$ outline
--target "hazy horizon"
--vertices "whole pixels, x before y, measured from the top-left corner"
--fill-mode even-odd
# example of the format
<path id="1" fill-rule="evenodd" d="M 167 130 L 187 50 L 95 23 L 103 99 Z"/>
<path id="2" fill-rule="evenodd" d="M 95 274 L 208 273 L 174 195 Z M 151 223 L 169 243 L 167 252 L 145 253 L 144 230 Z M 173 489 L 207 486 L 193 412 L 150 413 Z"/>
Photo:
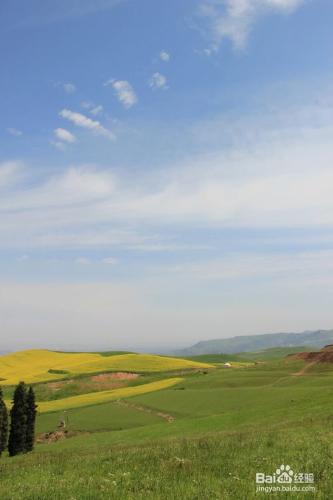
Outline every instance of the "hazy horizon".
<path id="1" fill-rule="evenodd" d="M 300 334 L 308 332 L 329 331 L 333 328 L 324 329 L 318 328 L 314 330 L 294 331 L 275 331 L 254 333 L 254 332 L 242 335 L 222 336 L 214 338 L 206 338 L 193 340 L 187 343 L 181 342 L 175 342 L 169 343 L 165 342 L 153 343 L 144 343 L 135 345 L 119 343 L 115 344 L 85 343 L 75 342 L 72 344 L 67 343 L 63 344 L 51 343 L 45 343 L 38 342 L 35 346 L 30 343 L 24 344 L 20 343 L 11 345 L 11 348 L 4 345 L 0 345 L 0 355 L 21 350 L 40 349 L 69 352 L 105 352 L 114 350 L 125 351 L 131 351 L 141 353 L 172 354 L 179 350 L 191 347 L 196 344 L 203 341 L 210 341 L 234 338 L 237 337 L 248 337 L 260 335 L 291 334 Z"/>

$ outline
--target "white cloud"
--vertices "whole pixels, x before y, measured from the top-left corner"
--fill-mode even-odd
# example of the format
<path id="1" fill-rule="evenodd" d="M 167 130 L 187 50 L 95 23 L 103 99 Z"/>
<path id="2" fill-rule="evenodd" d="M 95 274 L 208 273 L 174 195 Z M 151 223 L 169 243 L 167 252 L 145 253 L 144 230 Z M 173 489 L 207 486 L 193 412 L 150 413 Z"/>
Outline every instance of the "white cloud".
<path id="1" fill-rule="evenodd" d="M 87 166 L 80 167 L 71 167 L 59 174 L 55 175 L 49 177 L 41 183 L 35 183 L 32 187 L 22 188 L 15 191 L 15 196 L 9 193 L 7 197 L 3 196 L 0 202 L 0 212 L 9 212 L 16 210 L 24 217 L 24 213 L 28 214 L 29 211 L 35 211 L 35 215 L 39 222 L 35 221 L 37 225 L 41 222 L 47 211 L 50 219 L 41 225 L 52 227 L 54 223 L 58 225 L 66 227 L 68 225 L 59 213 L 56 215 L 57 210 L 63 211 L 63 216 L 68 209 L 67 215 L 69 224 L 73 223 L 77 216 L 70 215 L 70 211 L 75 207 L 79 210 L 83 210 L 82 204 L 86 203 L 88 205 L 94 201 L 106 199 L 115 190 L 114 177 L 109 171 Z M 16 172 L 11 170 L 12 184 L 16 179 Z M 6 225 L 4 224 L 0 226 L 0 230 Z M 85 216 L 88 222 L 88 212 Z M 13 218 L 9 215 L 9 221 Z M 1 168 L 0 170 L 0 181 L 1 179 Z"/>
<path id="2" fill-rule="evenodd" d="M 164 62 L 169 62 L 170 58 L 170 53 L 167 52 L 163 50 L 159 53 L 159 58 Z"/>
<path id="3" fill-rule="evenodd" d="M 60 141 L 56 141 L 50 140 L 50 144 L 55 147 L 61 151 L 66 151 L 66 145 L 65 143 Z"/>
<path id="4" fill-rule="evenodd" d="M 6 129 L 8 133 L 14 136 L 19 137 L 23 135 L 23 132 L 20 130 L 16 128 L 15 128 L 10 127 Z"/>
<path id="5" fill-rule="evenodd" d="M 69 94 L 71 94 L 75 92 L 76 90 L 76 86 L 74 84 L 70 83 L 63 83 L 62 86 L 65 92 Z"/>
<path id="6" fill-rule="evenodd" d="M 137 244 L 128 246 L 125 248 L 132 250 L 152 253 L 159 252 L 173 252 L 186 251 L 184 252 L 193 251 L 211 250 L 215 248 L 210 245 L 204 244 L 190 244 L 168 243 L 146 243 L 142 244 Z"/>
<path id="7" fill-rule="evenodd" d="M 76 86 L 72 83 L 68 82 L 56 81 L 58 82 L 53 82 L 54 87 L 59 88 L 61 88 L 64 92 L 68 94 L 72 94 L 76 92 Z"/>
<path id="8" fill-rule="evenodd" d="M 58 128 L 54 130 L 54 133 L 57 139 L 58 139 L 61 141 L 71 144 L 75 142 L 76 140 L 76 138 L 74 134 L 67 130 L 62 128 Z"/>
<path id="9" fill-rule="evenodd" d="M 76 258 L 74 262 L 75 262 L 75 264 L 81 265 L 85 266 L 90 264 L 91 263 L 90 259 L 89 259 L 85 257 L 80 257 Z"/>
<path id="10" fill-rule="evenodd" d="M 103 106 L 101 105 L 96 105 L 98 106 L 94 106 L 91 110 L 90 108 L 90 113 L 95 116 L 97 116 L 103 113 Z"/>
<path id="11" fill-rule="evenodd" d="M 66 109 L 64 109 L 58 114 L 63 118 L 69 120 L 77 126 L 88 130 L 98 135 L 104 136 L 111 140 L 115 140 L 115 135 L 109 130 L 104 127 L 99 121 L 93 120 L 83 114 Z"/>
<path id="12" fill-rule="evenodd" d="M 150 87 L 154 89 L 166 89 L 168 88 L 167 83 L 167 79 L 165 76 L 158 72 L 155 72 L 152 76 L 149 82 Z"/>
<path id="13" fill-rule="evenodd" d="M 204 122 L 194 130 L 193 142 L 197 146 L 207 141 L 208 154 L 198 153 L 177 164 L 167 165 L 163 168 L 142 170 L 129 176 L 121 171 L 95 167 L 72 167 L 58 174 L 33 175 L 26 185 L 13 188 L 16 176 L 16 167 L 6 165 L 0 169 L 0 182 L 4 187 L 0 200 L 0 239 L 2 246 L 17 245 L 24 240 L 25 245 L 84 246 L 117 244 L 140 249 L 164 249 L 171 243 L 167 241 L 139 240 L 127 234 L 118 236 L 116 231 L 133 232 L 145 238 L 171 229 L 184 231 L 199 227 L 212 228 L 323 228 L 333 225 L 333 198 L 331 192 L 333 181 L 333 151 L 331 145 L 333 126 L 328 102 L 324 99 L 324 104 L 297 111 L 288 104 L 285 114 L 264 113 L 261 119 L 257 116 L 250 121 L 246 118 L 240 123 L 228 117 Z M 231 135 L 228 139 L 232 146 L 215 150 L 229 130 Z"/>
<path id="14" fill-rule="evenodd" d="M 137 103 L 138 99 L 133 88 L 129 82 L 125 80 L 119 80 L 111 79 L 105 83 L 106 86 L 111 85 L 115 91 L 117 97 L 119 101 L 123 104 L 125 108 L 129 109 L 130 108 Z"/>
<path id="15" fill-rule="evenodd" d="M 101 227 L 97 222 L 90 219 L 88 214 L 85 215 L 86 224 L 79 222 L 78 227 L 76 227 L 77 220 L 69 210 L 68 213 L 69 220 L 67 226 L 63 222 L 60 230 L 54 231 L 53 223 L 48 226 L 41 234 L 33 238 L 33 246 L 60 248 L 100 248 L 121 247 L 129 249 L 136 249 L 136 245 L 140 245 L 143 242 L 153 239 L 128 229 L 118 228 Z"/>
<path id="16" fill-rule="evenodd" d="M 10 161 L 6 162 L 0 163 L 0 188 L 6 188 L 16 183 L 17 181 L 22 175 L 23 166 L 21 162 L 15 161 Z"/>
<path id="17" fill-rule="evenodd" d="M 326 140 L 313 144 L 314 137 L 301 131 L 300 143 L 292 144 L 283 142 L 278 146 L 271 142 L 261 151 L 239 153 L 235 155 L 225 154 L 193 160 L 192 164 L 178 165 L 154 177 L 150 175 L 134 178 L 124 184 L 124 180 L 105 170 L 84 168 L 72 168 L 61 174 L 50 178 L 44 183 L 34 182 L 32 186 L 2 194 L 0 201 L 1 224 L 0 237 L 3 246 L 18 245 L 23 242 L 25 246 L 87 246 L 115 244 L 145 250 L 166 250 L 165 242 L 145 241 L 126 233 L 129 227 L 139 230 L 139 237 L 146 232 L 148 236 L 155 232 L 151 227 L 158 228 L 163 235 L 163 227 L 190 229 L 194 227 L 215 228 L 294 228 L 301 227 L 318 228 L 333 225 L 332 168 L 333 156 L 330 140 L 332 129 L 329 130 Z M 12 179 L 12 168 L 0 171 L 0 184 Z M 114 233 L 120 226 L 125 234 Z"/>
<path id="18" fill-rule="evenodd" d="M 165 272 L 204 280 L 223 281 L 231 280 L 230 281 L 246 279 L 251 277 L 260 278 L 265 277 L 270 279 L 289 280 L 291 273 L 294 280 L 297 275 L 303 279 L 312 279 L 316 276 L 330 276 L 330 280 L 333 284 L 333 250 L 317 250 L 315 251 L 302 251 L 290 253 L 279 252 L 270 254 L 265 252 L 262 253 L 258 252 L 246 254 L 239 252 L 235 252 L 226 255 L 220 259 L 212 259 L 199 262 L 187 262 L 184 264 L 164 269 Z"/>
<path id="19" fill-rule="evenodd" d="M 102 263 L 108 265 L 114 265 L 118 263 L 118 259 L 117 259 L 113 257 L 107 257 L 103 259 L 102 258 Z"/>
<path id="20" fill-rule="evenodd" d="M 291 13 L 304 3 L 306 0 L 203 0 L 200 9 L 200 16 L 207 20 L 207 34 L 211 41 L 211 46 L 207 49 L 210 51 L 218 50 L 221 43 L 225 38 L 229 38 L 232 42 L 235 48 L 241 49 L 245 46 L 252 27 L 260 17 L 270 13 Z"/>
<path id="21" fill-rule="evenodd" d="M 92 115 L 97 116 L 103 114 L 104 109 L 102 105 L 96 105 L 88 101 L 84 101 L 80 104 L 83 108 L 88 110 Z"/>

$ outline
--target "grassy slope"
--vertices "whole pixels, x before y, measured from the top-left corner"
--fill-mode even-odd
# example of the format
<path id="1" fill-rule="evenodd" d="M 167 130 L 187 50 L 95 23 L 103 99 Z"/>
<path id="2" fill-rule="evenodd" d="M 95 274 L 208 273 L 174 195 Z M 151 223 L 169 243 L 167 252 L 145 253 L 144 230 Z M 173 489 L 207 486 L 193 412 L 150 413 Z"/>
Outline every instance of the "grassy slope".
<path id="1" fill-rule="evenodd" d="M 318 349 L 313 347 L 307 346 L 296 346 L 294 347 L 275 347 L 263 350 L 258 351 L 248 352 L 239 353 L 238 356 L 242 359 L 246 360 L 261 361 L 271 360 L 283 358 L 290 354 L 301 352 L 306 352 L 315 351 Z"/>
<path id="2" fill-rule="evenodd" d="M 209 498 L 255 498 L 254 476 L 257 471 L 272 472 L 282 463 L 289 463 L 295 470 L 315 473 L 317 490 L 316 498 L 327 499 L 333 490 L 333 449 L 331 443 L 333 428 L 333 366 L 314 366 L 303 376 L 295 376 L 305 364 L 301 361 L 280 361 L 269 362 L 237 370 L 218 369 L 205 375 L 199 373 L 186 377 L 176 386 L 157 392 L 130 397 L 130 403 L 169 413 L 177 419 L 172 423 L 165 422 L 153 414 L 147 414 L 132 408 L 120 408 L 112 403 L 71 411 L 69 417 L 75 430 L 100 430 L 89 435 L 80 436 L 50 445 L 40 445 L 32 455 L 1 460 L 0 498 L 42 499 L 47 498 L 120 498 L 182 499 Z M 55 414 L 44 414 L 39 418 L 38 429 L 49 430 L 59 416 Z M 20 479 L 13 484 L 11 476 L 17 467 Z M 311 495 L 301 497 L 293 494 L 293 498 L 315 498 Z M 30 477 L 25 485 L 24 477 Z M 282 493 L 278 498 L 287 498 Z M 114 432 L 100 432 L 110 429 Z"/>
<path id="3" fill-rule="evenodd" d="M 51 445 L 40 445 L 34 453 L 28 456 L 1 460 L 0 498 L 30 499 L 59 498 L 101 499 L 114 498 L 189 499 L 198 498 L 249 499 L 256 498 L 254 478 L 257 471 L 271 473 L 282 463 L 289 463 L 294 470 L 315 473 L 317 492 L 315 498 L 328 499 L 333 491 L 333 448 L 331 444 L 333 403 L 333 370 L 323 370 L 315 366 L 310 373 L 302 377 L 294 375 L 304 364 L 299 361 L 277 361 L 239 370 L 217 370 L 208 374 L 188 377 L 177 386 L 158 392 L 130 398 L 130 402 L 165 411 L 177 417 L 174 423 L 162 422 L 152 415 L 143 414 L 143 418 L 156 418 L 143 426 L 137 410 L 122 408 L 123 416 L 113 404 L 96 406 L 73 411 L 70 416 L 77 430 L 100 429 L 109 425 L 114 430 L 123 418 L 123 431 L 99 432 L 77 437 Z M 56 415 L 44 414 L 39 425 L 47 425 L 47 420 Z M 17 470 L 20 480 L 13 483 L 10 476 Z M 294 494 L 293 498 L 314 498 L 314 495 Z M 286 496 L 279 494 L 279 498 L 291 498 Z"/>
<path id="4" fill-rule="evenodd" d="M 174 377 L 175 378 L 164 379 L 141 385 L 130 387 L 125 387 L 118 389 L 114 389 L 103 391 L 89 393 L 51 401 L 38 402 L 38 411 L 41 413 L 64 410 L 74 408 L 76 408 L 99 404 L 122 398 L 127 398 L 138 394 L 142 394 L 153 391 L 158 391 L 179 383 L 183 379 Z"/>
<path id="5" fill-rule="evenodd" d="M 161 418 L 154 414 L 146 413 L 133 408 L 123 407 L 114 402 L 111 402 L 67 411 L 65 415 L 62 411 L 43 414 L 37 420 L 37 434 L 47 432 L 54 431 L 59 423 L 60 419 L 66 418 L 68 422 L 68 428 L 72 431 L 90 432 L 97 431 L 111 431 L 127 429 L 164 422 Z"/>
<path id="6" fill-rule="evenodd" d="M 147 406 L 156 410 L 170 413 L 176 417 L 176 422 L 171 425 L 162 425 L 141 430 L 136 439 L 147 439 L 165 436 L 199 433 L 214 430 L 226 431 L 232 429 L 265 425 L 287 423 L 291 425 L 305 418 L 327 418 L 333 409 L 333 372 L 314 371 L 306 377 L 293 376 L 304 364 L 298 361 L 290 363 L 278 362 L 241 370 L 217 370 L 211 374 L 188 377 L 176 386 L 162 391 L 131 397 L 130 402 Z M 114 442 L 135 440 L 135 433 L 116 433 L 109 437 Z"/>
<path id="7" fill-rule="evenodd" d="M 242 355 L 234 354 L 203 354 L 205 355 L 200 355 L 188 357 L 186 357 L 186 359 L 198 362 L 209 363 L 222 363 L 236 361 L 243 362 L 241 361 L 246 361 L 247 358 L 240 356 Z"/>
<path id="8" fill-rule="evenodd" d="M 287 495 L 280 493 L 277 498 L 294 498 L 302 500 L 306 498 L 330 499 L 333 489 L 333 455 L 330 441 L 320 429 L 316 428 L 310 432 L 306 429 L 288 429 L 258 433 L 239 433 L 187 441 L 183 439 L 138 446 L 109 446 L 102 440 L 98 447 L 84 450 L 63 450 L 56 454 L 49 451 L 42 454 L 35 453 L 29 456 L 3 461 L 1 470 L 0 497 L 6 499 L 43 500 L 47 498 L 61 500 L 67 498 L 84 500 L 115 499 L 123 500 L 146 499 L 157 500 L 230 499 L 235 500 L 261 498 L 255 492 L 255 473 L 259 471 L 270 473 L 282 463 L 292 464 L 294 470 L 311 472 L 316 476 L 317 496 L 300 494 Z M 333 430 L 330 422 L 329 431 Z"/>
<path id="9" fill-rule="evenodd" d="M 258 361 L 277 360 L 285 357 L 290 354 L 301 352 L 317 351 L 317 348 L 306 346 L 294 346 L 290 347 L 276 347 L 250 352 L 242 352 L 235 354 L 208 354 L 186 357 L 186 359 L 199 362 L 210 363 L 240 362 L 249 361 Z"/>

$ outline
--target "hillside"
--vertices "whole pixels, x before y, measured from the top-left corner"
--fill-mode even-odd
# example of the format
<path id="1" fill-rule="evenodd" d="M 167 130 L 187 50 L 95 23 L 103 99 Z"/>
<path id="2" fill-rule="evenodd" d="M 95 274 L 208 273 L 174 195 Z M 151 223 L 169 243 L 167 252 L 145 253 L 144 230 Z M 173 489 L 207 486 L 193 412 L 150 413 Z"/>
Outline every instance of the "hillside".
<path id="1" fill-rule="evenodd" d="M 333 486 L 333 451 L 329 440 L 333 431 L 332 404 L 333 365 L 328 363 L 324 371 L 317 365 L 311 370 L 304 370 L 309 360 L 290 358 L 268 359 L 263 363 L 232 362 L 229 370 L 221 363 L 212 370 L 185 370 L 181 377 L 170 378 L 167 374 L 148 372 L 135 378 L 117 379 L 117 373 L 81 376 L 71 380 L 34 384 L 38 405 L 36 448 L 32 453 L 11 458 L 4 454 L 0 460 L 1 472 L 0 499 L 34 500 L 38 498 L 119 499 L 139 499 L 163 500 L 167 498 L 190 500 L 197 498 L 253 499 L 258 497 L 255 492 L 255 475 L 259 470 L 269 474 L 283 461 L 293 467 L 293 471 L 312 473 L 317 494 L 308 498 L 330 499 Z M 97 381 L 128 384 L 115 389 L 88 392 Z M 205 356 L 200 359 L 220 361 L 223 357 Z M 268 356 L 278 356 L 278 350 L 267 350 Z M 66 422 L 65 432 L 58 429 L 61 420 Z M 13 388 L 5 386 L 7 396 Z M 280 348 L 280 355 L 284 355 L 286 350 Z"/>
<path id="2" fill-rule="evenodd" d="M 314 349 L 309 346 L 293 346 L 291 347 L 276 347 L 254 351 L 242 352 L 235 354 L 208 354 L 196 355 L 186 358 L 193 361 L 218 364 L 219 363 L 233 362 L 233 365 L 238 362 L 257 361 L 276 360 L 284 357 L 302 352 L 308 352 Z"/>
<path id="3" fill-rule="evenodd" d="M 206 354 L 230 354 L 257 351 L 270 348 L 283 347 L 308 346 L 308 347 L 321 348 L 328 344 L 333 343 L 333 330 L 318 330 L 316 331 L 307 331 L 300 333 L 280 333 L 257 335 L 239 336 L 223 339 L 216 339 L 199 342 L 191 347 L 175 351 L 175 355 L 183 357 L 188 357 Z"/>
<path id="4" fill-rule="evenodd" d="M 292 355 L 290 356 L 295 359 L 300 359 L 306 361 L 311 362 L 311 364 L 320 363 L 333 363 L 333 345 L 328 345 L 319 351 L 314 351 L 316 352 L 311 351 L 299 352 Z"/>
<path id="5" fill-rule="evenodd" d="M 75 353 L 57 352 L 46 350 L 27 350 L 0 356 L 0 379 L 1 385 L 13 385 L 23 380 L 27 383 L 36 383 L 57 380 L 85 374 L 122 371 L 126 372 L 153 373 L 202 368 L 209 368 L 213 366 L 202 362 L 155 355 L 127 353 L 120 354 L 104 353 Z"/>

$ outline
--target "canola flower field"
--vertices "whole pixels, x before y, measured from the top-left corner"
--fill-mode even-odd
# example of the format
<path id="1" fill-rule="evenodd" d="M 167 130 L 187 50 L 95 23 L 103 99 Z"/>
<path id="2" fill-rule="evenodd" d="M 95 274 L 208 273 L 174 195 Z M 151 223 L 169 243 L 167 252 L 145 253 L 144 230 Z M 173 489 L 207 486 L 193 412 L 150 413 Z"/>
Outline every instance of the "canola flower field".
<path id="1" fill-rule="evenodd" d="M 104 356 L 98 353 L 68 353 L 37 349 L 17 352 L 0 356 L 0 385 L 14 385 L 23 380 L 28 384 L 53 381 L 77 375 L 116 371 L 152 373 L 201 368 L 213 368 L 214 365 L 195 361 L 149 354 L 120 354 L 109 356 Z"/>
<path id="2" fill-rule="evenodd" d="M 109 402 L 114 400 L 136 396 L 168 388 L 182 381 L 183 379 L 179 377 L 164 379 L 142 385 L 117 389 L 89 393 L 51 401 L 39 402 L 38 405 L 38 411 L 41 413 L 57 411 L 61 411 L 70 408 L 75 408 L 87 406 Z"/>

